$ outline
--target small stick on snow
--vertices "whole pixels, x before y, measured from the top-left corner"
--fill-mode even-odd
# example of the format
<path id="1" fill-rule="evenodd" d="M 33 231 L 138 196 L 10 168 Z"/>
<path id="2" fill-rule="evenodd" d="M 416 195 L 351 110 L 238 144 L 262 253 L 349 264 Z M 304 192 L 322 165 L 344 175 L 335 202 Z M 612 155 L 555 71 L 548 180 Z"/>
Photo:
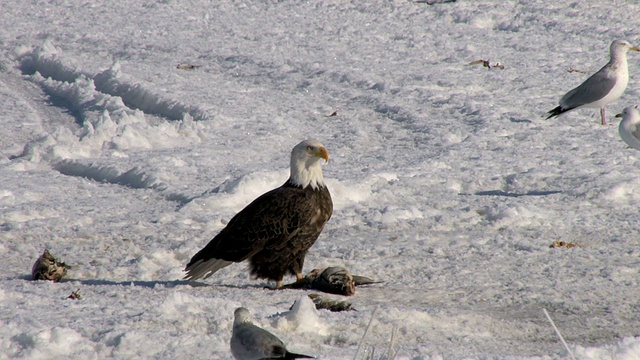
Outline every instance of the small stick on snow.
<path id="1" fill-rule="evenodd" d="M 391 337 L 387 353 L 387 359 L 390 360 L 394 360 L 396 357 L 397 353 L 398 352 L 393 349 L 393 345 L 395 341 L 395 337 L 399 328 L 396 326 L 394 326 L 392 330 Z"/>
<path id="2" fill-rule="evenodd" d="M 570 67 L 568 71 L 569 73 L 578 72 L 576 73 L 586 74 L 589 72 L 581 70 L 571 67 Z"/>
<path id="3" fill-rule="evenodd" d="M 569 355 L 572 360 L 576 360 L 573 354 L 564 339 L 559 330 L 546 310 L 543 307 L 543 311 L 549 321 L 554 329 L 556 333 L 565 347 Z"/>
<path id="4" fill-rule="evenodd" d="M 378 307 L 376 306 L 373 311 L 371 317 L 371 318 L 359 343 L 355 354 L 353 359 L 356 360 L 361 347 L 366 336 L 371 325 L 376 311 L 377 311 Z"/>

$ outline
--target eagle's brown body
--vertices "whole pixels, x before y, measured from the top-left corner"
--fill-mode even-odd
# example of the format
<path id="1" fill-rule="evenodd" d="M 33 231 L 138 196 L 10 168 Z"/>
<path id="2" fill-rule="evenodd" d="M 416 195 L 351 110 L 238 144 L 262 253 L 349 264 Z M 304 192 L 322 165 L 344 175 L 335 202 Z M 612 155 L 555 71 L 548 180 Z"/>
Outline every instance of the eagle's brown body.
<path id="1" fill-rule="evenodd" d="M 305 257 L 308 250 L 315 242 L 332 214 L 333 206 L 332 199 L 325 185 L 315 190 L 309 186 L 303 189 L 287 182 L 282 186 L 260 196 L 232 218 L 224 229 L 217 235 L 201 250 L 195 254 L 187 266 L 187 269 L 199 260 L 205 261 L 214 258 L 234 262 L 239 262 L 249 259 L 251 274 L 258 278 L 269 279 L 277 282 L 281 281 L 286 273 L 296 275 L 302 272 Z"/>

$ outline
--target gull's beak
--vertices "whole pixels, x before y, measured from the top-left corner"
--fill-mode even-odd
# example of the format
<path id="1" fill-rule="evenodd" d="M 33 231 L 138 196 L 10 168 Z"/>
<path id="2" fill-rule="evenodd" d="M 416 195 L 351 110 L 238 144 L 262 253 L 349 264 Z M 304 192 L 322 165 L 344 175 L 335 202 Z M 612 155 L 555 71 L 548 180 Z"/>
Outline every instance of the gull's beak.
<path id="1" fill-rule="evenodd" d="M 328 163 L 329 159 L 329 154 L 325 147 L 320 147 L 315 155 L 325 160 L 325 163 Z"/>
<path id="2" fill-rule="evenodd" d="M 615 115 L 616 118 L 620 118 L 623 117 L 623 114 L 621 113 Z"/>
<path id="3" fill-rule="evenodd" d="M 640 47 L 634 46 L 632 46 L 629 50 L 633 51 L 640 52 Z"/>

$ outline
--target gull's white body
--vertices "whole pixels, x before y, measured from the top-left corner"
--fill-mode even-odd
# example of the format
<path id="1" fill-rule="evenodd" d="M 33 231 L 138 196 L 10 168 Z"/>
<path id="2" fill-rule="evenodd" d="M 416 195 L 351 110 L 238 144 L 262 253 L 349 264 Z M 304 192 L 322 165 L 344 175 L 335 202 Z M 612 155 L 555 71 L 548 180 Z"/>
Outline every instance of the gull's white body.
<path id="1" fill-rule="evenodd" d="M 311 356 L 292 353 L 287 351 L 283 342 L 274 335 L 267 331 L 253 324 L 249 310 L 245 308 L 241 307 L 235 310 L 234 315 L 233 333 L 230 342 L 230 346 L 232 354 L 236 360 L 286 359 L 311 358 Z"/>
<path id="2" fill-rule="evenodd" d="M 623 110 L 622 114 L 615 115 L 618 117 L 622 117 L 622 120 L 619 125 L 619 132 L 620 136 L 625 143 L 630 147 L 637 150 L 640 150 L 640 113 L 636 107 L 628 107 Z"/>

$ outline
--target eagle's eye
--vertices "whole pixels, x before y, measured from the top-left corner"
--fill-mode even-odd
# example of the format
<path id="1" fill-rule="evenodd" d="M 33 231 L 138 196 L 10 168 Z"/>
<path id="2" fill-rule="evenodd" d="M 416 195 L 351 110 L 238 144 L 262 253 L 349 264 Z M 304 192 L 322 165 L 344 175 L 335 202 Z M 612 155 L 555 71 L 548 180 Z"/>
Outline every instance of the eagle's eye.
<path id="1" fill-rule="evenodd" d="M 310 145 L 308 147 L 307 145 L 307 150 L 310 152 L 314 151 L 314 147 Z"/>

